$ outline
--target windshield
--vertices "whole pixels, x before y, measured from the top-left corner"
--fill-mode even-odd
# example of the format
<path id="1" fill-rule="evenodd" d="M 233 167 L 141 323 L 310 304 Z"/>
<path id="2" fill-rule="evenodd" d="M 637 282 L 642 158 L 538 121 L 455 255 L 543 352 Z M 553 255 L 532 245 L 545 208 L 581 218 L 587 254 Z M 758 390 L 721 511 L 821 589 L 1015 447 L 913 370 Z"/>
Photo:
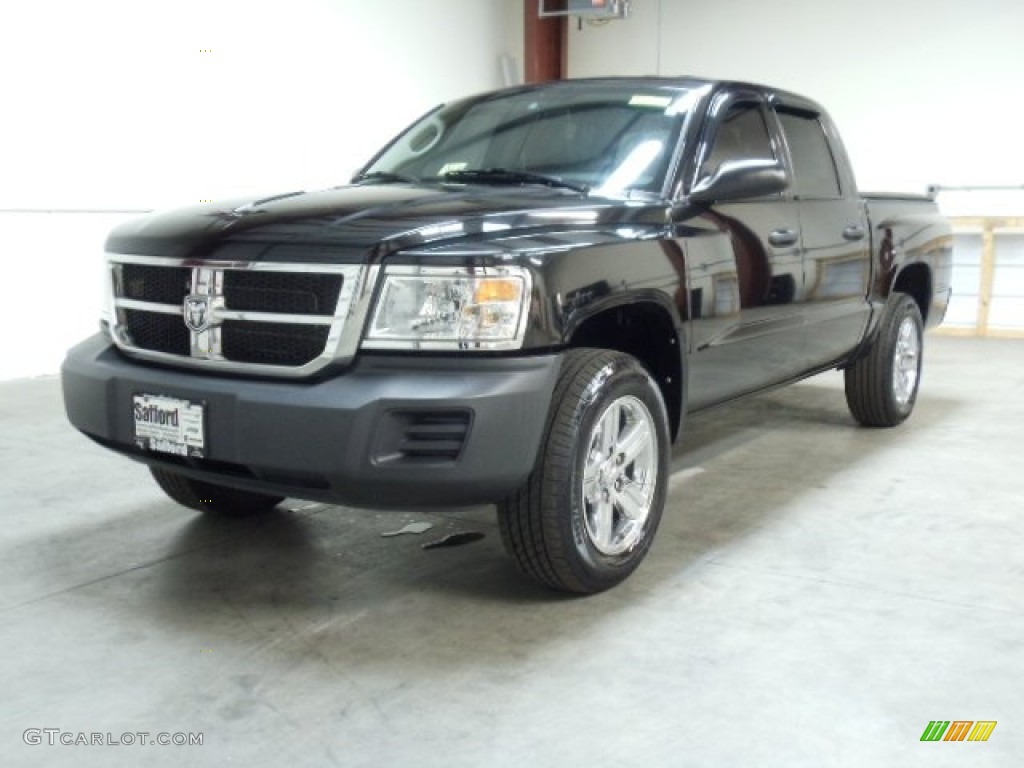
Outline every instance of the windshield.
<path id="1" fill-rule="evenodd" d="M 531 183 L 526 174 L 546 177 L 602 195 L 624 195 L 633 192 L 661 193 L 683 121 L 692 102 L 692 92 L 682 87 L 647 86 L 624 83 L 578 83 L 564 82 L 530 89 L 500 92 L 447 105 L 420 120 L 405 132 L 359 175 L 384 181 L 408 180 L 435 181 L 446 180 L 469 183 Z"/>

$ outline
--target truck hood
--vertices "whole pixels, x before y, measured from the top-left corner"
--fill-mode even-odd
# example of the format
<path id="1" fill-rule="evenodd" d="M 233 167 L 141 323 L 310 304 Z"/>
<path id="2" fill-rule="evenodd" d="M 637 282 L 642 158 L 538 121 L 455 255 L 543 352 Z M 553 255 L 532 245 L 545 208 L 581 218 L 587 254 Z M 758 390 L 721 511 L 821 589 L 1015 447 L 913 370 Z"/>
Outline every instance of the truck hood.
<path id="1" fill-rule="evenodd" d="M 621 227 L 664 226 L 665 205 L 619 199 L 583 197 L 573 191 L 533 187 L 507 187 L 452 185 L 375 184 L 349 186 L 314 192 L 298 192 L 255 200 L 240 200 L 155 213 L 120 225 L 107 239 L 108 252 L 190 259 L 356 261 L 383 257 L 398 250 L 428 244 L 471 239 L 475 241 L 518 234 Z"/>

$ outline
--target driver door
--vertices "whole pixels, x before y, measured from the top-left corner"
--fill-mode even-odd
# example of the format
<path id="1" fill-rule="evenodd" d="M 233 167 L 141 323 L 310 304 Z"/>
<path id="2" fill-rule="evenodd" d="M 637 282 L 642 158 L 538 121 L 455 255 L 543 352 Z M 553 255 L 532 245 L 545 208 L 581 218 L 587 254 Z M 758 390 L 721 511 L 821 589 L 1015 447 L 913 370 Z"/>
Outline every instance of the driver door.
<path id="1" fill-rule="evenodd" d="M 804 284 L 799 212 L 796 204 L 785 194 L 776 194 L 712 204 L 698 216 L 697 224 L 715 237 L 689 237 L 680 243 L 686 252 L 692 349 L 688 398 L 691 410 L 782 382 L 799 372 L 803 356 L 802 311 Z M 703 138 L 696 183 L 712 175 L 723 162 L 739 160 L 781 160 L 780 143 L 772 131 L 764 99 L 758 93 L 744 92 L 721 97 L 712 107 L 711 120 Z"/>

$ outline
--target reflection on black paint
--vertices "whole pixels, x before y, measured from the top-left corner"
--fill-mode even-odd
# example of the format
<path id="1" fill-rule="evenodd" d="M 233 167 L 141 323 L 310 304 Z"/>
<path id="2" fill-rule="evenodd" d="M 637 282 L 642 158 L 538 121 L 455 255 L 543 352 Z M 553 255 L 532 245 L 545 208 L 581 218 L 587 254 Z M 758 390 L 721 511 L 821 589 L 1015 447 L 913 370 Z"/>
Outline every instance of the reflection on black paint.
<path id="1" fill-rule="evenodd" d="M 703 317 L 703 288 L 696 288 L 690 291 L 690 306 L 693 319 L 699 319 Z"/>
<path id="2" fill-rule="evenodd" d="M 568 317 L 596 300 L 611 294 L 611 288 L 607 281 L 602 280 L 588 284 L 566 294 L 563 301 L 563 312 Z"/>
<path id="3" fill-rule="evenodd" d="M 683 250 L 678 241 L 670 239 L 664 239 L 658 242 L 664 254 L 678 277 L 678 283 L 673 298 L 680 318 L 684 320 L 690 318 L 688 302 L 688 285 L 686 260 Z M 696 316 L 699 316 L 699 308 Z"/>
<path id="4" fill-rule="evenodd" d="M 892 229 L 885 226 L 883 236 L 879 246 L 879 271 L 875 285 L 875 292 L 885 296 L 895 274 L 895 252 Z"/>
<path id="5" fill-rule="evenodd" d="M 778 286 L 773 282 L 772 267 L 760 237 L 738 219 L 710 210 L 702 216 L 714 223 L 724 232 L 728 234 L 733 245 L 736 261 L 736 270 L 739 287 L 740 308 L 744 309 L 771 304 L 789 303 L 793 301 L 795 294 L 795 284 L 790 276 L 790 283 L 794 288 L 788 292 L 772 290 Z"/>
<path id="6" fill-rule="evenodd" d="M 765 299 L 764 303 L 770 305 L 780 305 L 793 303 L 796 295 L 796 285 L 795 280 L 792 274 L 784 274 L 772 277 L 768 294 Z"/>

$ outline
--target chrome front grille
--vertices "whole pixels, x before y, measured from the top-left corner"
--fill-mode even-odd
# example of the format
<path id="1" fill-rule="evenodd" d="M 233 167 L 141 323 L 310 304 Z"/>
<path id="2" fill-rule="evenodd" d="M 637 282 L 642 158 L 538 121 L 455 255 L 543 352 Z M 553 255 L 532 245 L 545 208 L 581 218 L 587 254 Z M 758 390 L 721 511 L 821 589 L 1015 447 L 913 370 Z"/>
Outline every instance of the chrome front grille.
<path id="1" fill-rule="evenodd" d="M 342 274 L 261 272 L 230 271 L 225 273 L 224 294 L 227 307 L 235 310 L 273 312 L 302 315 L 332 315 L 336 305 L 344 279 Z"/>
<path id="2" fill-rule="evenodd" d="M 309 375 L 329 363 L 351 359 L 357 347 L 375 270 L 355 265 L 198 261 L 115 254 L 108 254 L 112 291 L 110 314 L 112 337 L 119 348 L 136 357 L 192 367 L 285 376 Z"/>
<path id="3" fill-rule="evenodd" d="M 222 328 L 221 350 L 227 360 L 272 365 L 297 366 L 306 364 L 317 358 L 326 345 L 329 331 L 327 326 L 256 322 L 226 320 Z"/>
<path id="4" fill-rule="evenodd" d="M 132 344 L 138 348 L 152 351 L 184 356 L 190 355 L 190 332 L 179 316 L 131 309 L 123 311 L 124 325 Z"/>
<path id="5" fill-rule="evenodd" d="M 192 270 L 188 268 L 162 267 L 134 264 L 124 264 L 122 270 L 123 296 L 129 299 L 166 304 L 176 304 L 182 301 L 183 291 L 187 292 L 190 283 Z"/>

